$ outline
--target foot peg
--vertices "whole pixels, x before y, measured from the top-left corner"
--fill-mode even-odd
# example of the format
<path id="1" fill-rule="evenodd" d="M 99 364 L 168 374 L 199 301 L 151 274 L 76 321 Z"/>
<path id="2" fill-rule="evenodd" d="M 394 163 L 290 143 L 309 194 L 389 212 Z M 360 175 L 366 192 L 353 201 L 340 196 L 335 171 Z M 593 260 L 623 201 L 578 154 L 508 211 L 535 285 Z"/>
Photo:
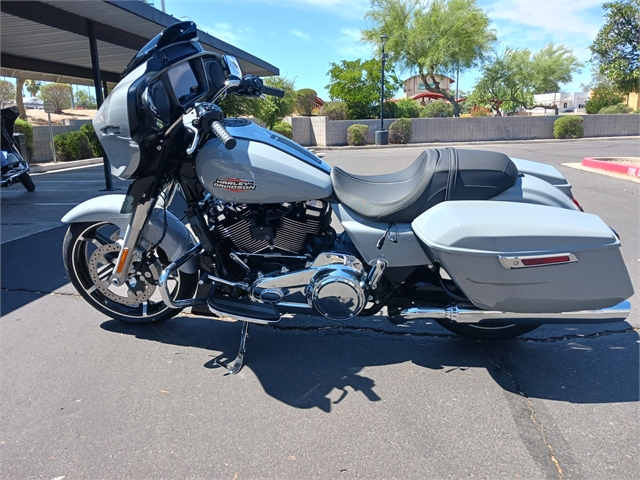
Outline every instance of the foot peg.
<path id="1" fill-rule="evenodd" d="M 265 304 L 227 297 L 211 296 L 208 300 L 208 307 L 211 312 L 219 316 L 226 316 L 240 321 L 261 324 L 268 324 L 280 322 L 280 313 L 275 306 L 269 304 Z"/>

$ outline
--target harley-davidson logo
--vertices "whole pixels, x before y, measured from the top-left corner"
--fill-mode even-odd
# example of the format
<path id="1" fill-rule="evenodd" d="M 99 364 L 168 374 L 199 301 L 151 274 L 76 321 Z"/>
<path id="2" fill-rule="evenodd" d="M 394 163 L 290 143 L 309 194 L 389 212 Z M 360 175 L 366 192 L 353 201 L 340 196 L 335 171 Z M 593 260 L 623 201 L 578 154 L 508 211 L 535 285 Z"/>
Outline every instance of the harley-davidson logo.
<path id="1" fill-rule="evenodd" d="M 257 186 L 254 181 L 240 179 L 236 178 L 218 178 L 213 184 L 213 186 L 235 192 L 251 190 L 255 190 Z"/>

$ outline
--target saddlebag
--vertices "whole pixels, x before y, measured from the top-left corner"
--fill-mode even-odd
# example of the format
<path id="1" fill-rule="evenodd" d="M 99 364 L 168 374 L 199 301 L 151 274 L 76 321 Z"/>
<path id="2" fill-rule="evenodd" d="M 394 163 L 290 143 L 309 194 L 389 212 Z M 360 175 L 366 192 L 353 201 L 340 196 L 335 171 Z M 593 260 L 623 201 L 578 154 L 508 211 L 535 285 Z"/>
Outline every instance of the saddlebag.
<path id="1" fill-rule="evenodd" d="M 633 295 L 633 287 L 620 251 L 620 243 L 611 229 L 597 216 L 573 210 L 530 204 L 483 201 L 453 201 L 442 203 L 430 209 L 414 220 L 412 229 L 448 274 L 474 305 L 482 309 L 529 313 L 592 310 L 614 306 Z"/>

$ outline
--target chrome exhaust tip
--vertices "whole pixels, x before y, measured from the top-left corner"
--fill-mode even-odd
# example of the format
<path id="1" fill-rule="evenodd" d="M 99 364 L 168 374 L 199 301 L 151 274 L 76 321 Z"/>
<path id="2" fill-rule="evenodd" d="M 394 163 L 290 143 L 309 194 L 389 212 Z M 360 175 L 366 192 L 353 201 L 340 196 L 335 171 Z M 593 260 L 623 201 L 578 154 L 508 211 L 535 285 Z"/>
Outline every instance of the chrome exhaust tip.
<path id="1" fill-rule="evenodd" d="M 401 322 L 419 319 L 448 320 L 455 323 L 470 323 L 474 324 L 481 323 L 518 323 L 551 324 L 598 323 L 608 323 L 625 321 L 631 310 L 631 303 L 626 300 L 614 306 L 595 310 L 549 313 L 524 313 L 493 311 L 482 310 L 477 308 L 459 307 L 456 303 L 443 308 L 427 308 L 415 307 L 403 310 L 393 318 L 395 324 L 400 318 Z"/>

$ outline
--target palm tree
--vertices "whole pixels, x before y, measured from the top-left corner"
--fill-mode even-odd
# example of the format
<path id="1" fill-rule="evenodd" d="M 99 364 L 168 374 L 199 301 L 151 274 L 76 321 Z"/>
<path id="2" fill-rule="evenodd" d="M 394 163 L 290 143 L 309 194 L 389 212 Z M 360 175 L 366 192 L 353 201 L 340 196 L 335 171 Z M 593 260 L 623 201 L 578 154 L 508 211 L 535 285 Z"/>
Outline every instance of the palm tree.
<path id="1" fill-rule="evenodd" d="M 42 85 L 42 82 L 37 81 L 33 80 L 26 80 L 25 85 L 25 86 L 31 97 L 35 97 L 39 91 Z"/>

